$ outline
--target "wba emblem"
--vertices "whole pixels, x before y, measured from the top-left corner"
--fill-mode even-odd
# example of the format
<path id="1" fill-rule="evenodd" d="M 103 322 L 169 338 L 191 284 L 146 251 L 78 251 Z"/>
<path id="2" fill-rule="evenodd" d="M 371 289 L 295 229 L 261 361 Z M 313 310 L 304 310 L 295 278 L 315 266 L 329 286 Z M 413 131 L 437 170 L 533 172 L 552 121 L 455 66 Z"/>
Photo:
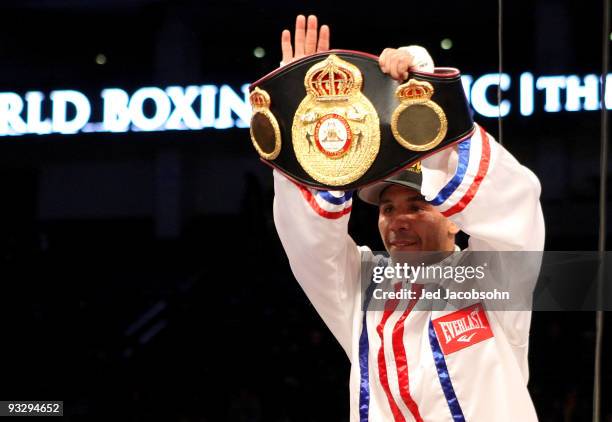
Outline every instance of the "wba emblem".
<path id="1" fill-rule="evenodd" d="M 292 128 L 293 147 L 298 162 L 307 173 L 318 182 L 333 186 L 338 186 L 348 184 L 358 179 L 370 168 L 378 153 L 380 145 L 379 118 L 373 105 L 361 91 L 363 80 L 360 70 L 354 65 L 332 54 L 324 60 L 314 65 L 307 71 L 304 81 L 307 95 L 299 105 L 294 116 Z"/>
<path id="2" fill-rule="evenodd" d="M 442 350 L 445 355 L 458 351 L 493 337 L 493 333 L 491 329 L 485 312 L 481 304 L 479 303 L 436 319 L 432 321 L 435 330 Z"/>

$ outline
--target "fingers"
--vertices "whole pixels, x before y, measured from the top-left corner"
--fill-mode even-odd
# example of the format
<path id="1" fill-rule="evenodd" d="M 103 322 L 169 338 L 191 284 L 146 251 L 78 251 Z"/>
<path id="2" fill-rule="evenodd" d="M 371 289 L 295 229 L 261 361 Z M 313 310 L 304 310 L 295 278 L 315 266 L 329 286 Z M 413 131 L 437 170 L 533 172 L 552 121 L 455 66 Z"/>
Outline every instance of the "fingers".
<path id="1" fill-rule="evenodd" d="M 313 15 L 308 16 L 306 34 L 305 39 L 305 43 L 304 54 L 308 55 L 312 54 L 316 52 L 317 44 L 317 40 L 318 24 L 317 17 Z"/>
<path id="2" fill-rule="evenodd" d="M 287 64 L 293 60 L 293 51 L 291 41 L 291 35 L 290 31 L 286 29 L 282 31 L 281 40 L 282 59 L 282 63 Z"/>
<path id="3" fill-rule="evenodd" d="M 319 36 L 318 44 L 317 48 L 317 52 L 324 52 L 329 50 L 330 46 L 330 31 L 329 26 L 325 25 L 322 25 L 320 29 Z"/>
<path id="4" fill-rule="evenodd" d="M 325 25 L 318 29 L 318 20 L 315 15 L 311 15 L 307 18 L 303 15 L 298 15 L 296 18 L 294 38 L 294 44 L 291 43 L 291 32 L 288 30 L 283 30 L 281 37 L 281 41 L 282 63 L 287 64 L 306 55 L 315 54 L 313 53 L 328 51 L 330 43 L 330 31 L 329 26 Z"/>
<path id="5" fill-rule="evenodd" d="M 393 49 L 387 48 L 385 48 L 379 57 L 379 66 L 380 66 L 383 73 L 388 73 L 388 66 L 389 56 L 391 53 Z"/>
<path id="6" fill-rule="evenodd" d="M 403 53 L 398 55 L 396 62 L 396 66 L 395 71 L 391 76 L 395 79 L 400 80 L 404 80 L 408 78 L 408 70 L 412 62 L 412 58 L 407 53 Z"/>
<path id="7" fill-rule="evenodd" d="M 389 48 L 385 48 L 379 57 L 379 64 L 383 73 L 389 74 L 393 78 L 400 81 L 407 79 L 409 69 L 412 65 L 414 60 L 411 54 L 405 51 Z"/>
<path id="8" fill-rule="evenodd" d="M 306 27 L 306 18 L 302 15 L 298 15 L 296 19 L 295 32 L 294 37 L 295 35 L 294 50 L 294 58 L 298 58 L 304 56 L 305 47 Z"/>

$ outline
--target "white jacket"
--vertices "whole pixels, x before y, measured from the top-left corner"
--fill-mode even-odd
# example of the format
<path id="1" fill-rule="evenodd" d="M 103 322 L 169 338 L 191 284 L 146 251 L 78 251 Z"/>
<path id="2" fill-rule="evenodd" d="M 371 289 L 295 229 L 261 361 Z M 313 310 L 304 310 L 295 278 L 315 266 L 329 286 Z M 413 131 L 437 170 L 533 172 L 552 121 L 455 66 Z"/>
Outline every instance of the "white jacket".
<path id="1" fill-rule="evenodd" d="M 295 277 L 326 324 L 346 352 L 351 362 L 350 393 L 350 421 L 425 421 L 528 422 L 538 420 L 527 388 L 528 374 L 527 355 L 531 313 L 527 311 L 487 311 L 481 305 L 453 313 L 446 311 L 412 311 L 399 307 L 391 311 L 361 311 L 360 253 L 370 249 L 357 246 L 347 232 L 353 193 L 319 191 L 299 186 L 274 170 L 274 220 Z M 470 236 L 468 251 L 542 251 L 544 244 L 544 222 L 539 201 L 540 185 L 537 178 L 479 126 L 473 137 L 422 161 L 422 195 Z M 488 327 L 472 340 L 458 349 L 440 335 L 439 322 L 469 318 L 469 314 L 486 320 Z"/>

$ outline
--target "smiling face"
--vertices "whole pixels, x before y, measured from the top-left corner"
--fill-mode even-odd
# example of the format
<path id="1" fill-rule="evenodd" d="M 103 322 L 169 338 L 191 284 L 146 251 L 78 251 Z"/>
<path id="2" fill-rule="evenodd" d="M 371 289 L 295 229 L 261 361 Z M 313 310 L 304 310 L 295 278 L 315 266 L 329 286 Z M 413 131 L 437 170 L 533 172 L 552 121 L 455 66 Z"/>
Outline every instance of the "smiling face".
<path id="1" fill-rule="evenodd" d="M 380 234 L 388 253 L 410 251 L 453 251 L 458 227 L 445 217 L 430 204 L 426 202 L 421 194 L 414 189 L 398 185 L 391 185 L 381 193 L 379 207 L 379 218 L 378 223 Z"/>

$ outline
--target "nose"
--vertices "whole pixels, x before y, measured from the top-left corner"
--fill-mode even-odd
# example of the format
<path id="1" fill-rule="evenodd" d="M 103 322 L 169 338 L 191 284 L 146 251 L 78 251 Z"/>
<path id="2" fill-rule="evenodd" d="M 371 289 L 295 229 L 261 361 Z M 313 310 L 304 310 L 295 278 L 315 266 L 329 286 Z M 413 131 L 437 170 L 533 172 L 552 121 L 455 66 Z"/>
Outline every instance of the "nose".
<path id="1" fill-rule="evenodd" d="M 393 231 L 397 231 L 410 230 L 412 225 L 412 218 L 410 214 L 406 213 L 396 215 L 390 225 L 390 229 Z"/>

